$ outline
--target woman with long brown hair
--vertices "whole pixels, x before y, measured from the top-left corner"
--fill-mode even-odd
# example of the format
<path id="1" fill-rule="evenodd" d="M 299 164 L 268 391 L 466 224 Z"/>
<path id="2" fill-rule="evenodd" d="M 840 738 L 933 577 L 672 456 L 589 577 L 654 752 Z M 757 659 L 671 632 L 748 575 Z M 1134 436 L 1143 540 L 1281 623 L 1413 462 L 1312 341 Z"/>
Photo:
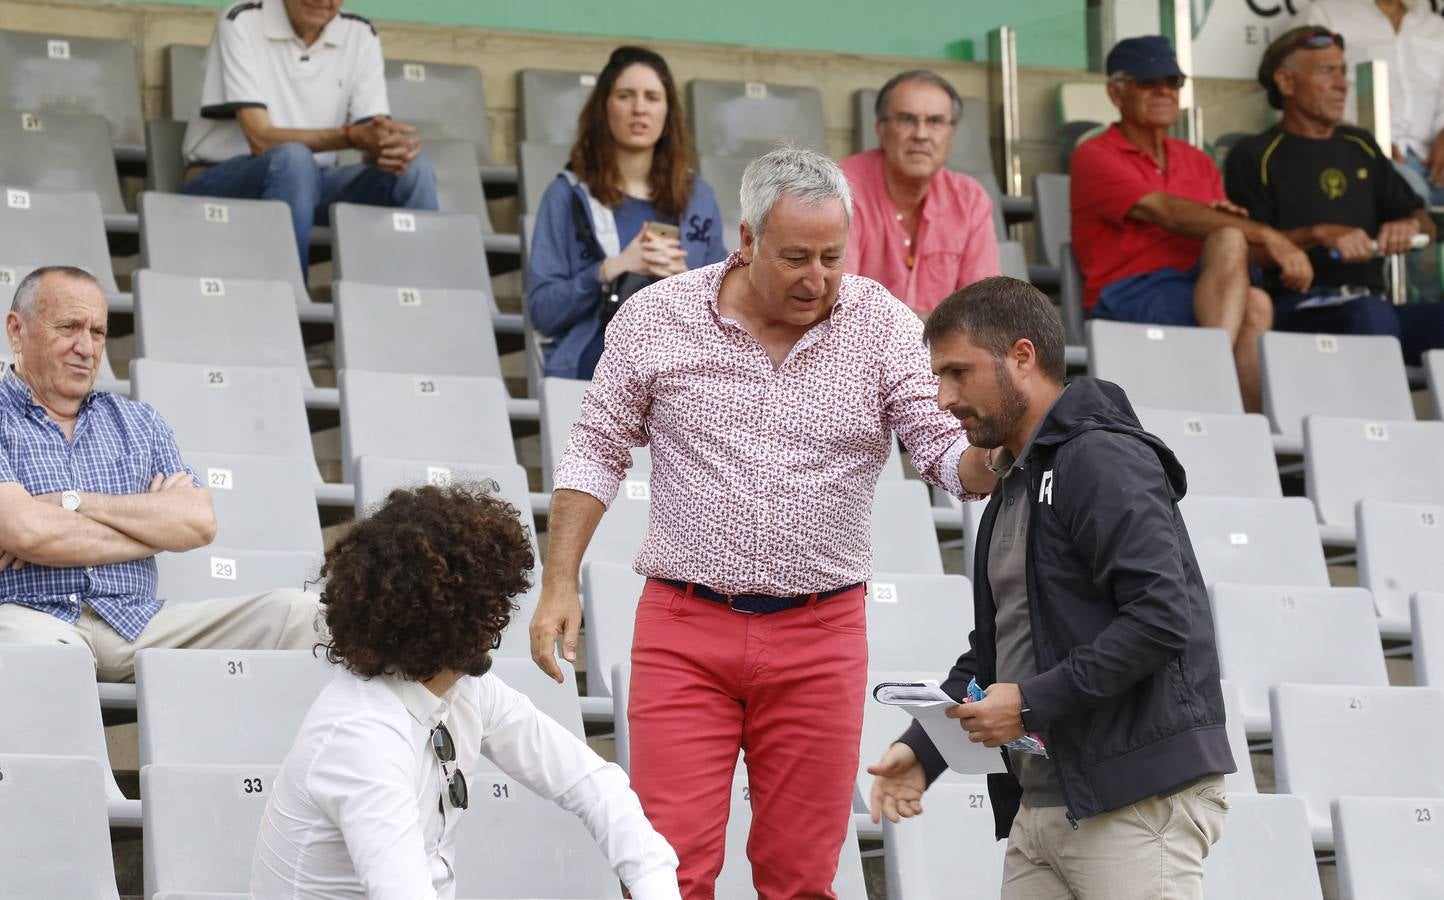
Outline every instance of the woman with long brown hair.
<path id="1" fill-rule="evenodd" d="M 532 325 L 552 342 L 546 351 L 546 375 L 589 379 L 601 353 L 606 321 L 627 295 L 652 281 L 724 259 L 721 216 L 711 188 L 689 168 L 689 144 L 676 84 L 663 57 L 642 47 L 625 46 L 613 51 L 579 117 L 578 136 L 567 167 L 549 186 L 540 203 L 528 261 L 526 304 Z"/>

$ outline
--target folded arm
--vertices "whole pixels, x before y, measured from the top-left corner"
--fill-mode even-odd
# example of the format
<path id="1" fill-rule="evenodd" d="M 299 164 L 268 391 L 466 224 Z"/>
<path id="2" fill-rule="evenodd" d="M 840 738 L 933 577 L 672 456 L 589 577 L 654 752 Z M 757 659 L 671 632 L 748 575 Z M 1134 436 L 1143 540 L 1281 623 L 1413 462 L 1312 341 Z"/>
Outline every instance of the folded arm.
<path id="1" fill-rule="evenodd" d="M 52 567 L 68 567 L 119 563 L 152 556 L 160 549 L 79 513 L 65 510 L 50 495 L 44 498 L 31 497 L 18 482 L 0 483 L 0 561 L 20 561 Z"/>
<path id="2" fill-rule="evenodd" d="M 180 552 L 207 545 L 214 539 L 217 527 L 210 495 L 205 488 L 196 486 L 190 472 L 180 471 L 167 477 L 157 474 L 146 494 L 123 494 L 81 493 L 79 513 L 93 521 L 129 536 L 139 542 L 161 550 Z"/>

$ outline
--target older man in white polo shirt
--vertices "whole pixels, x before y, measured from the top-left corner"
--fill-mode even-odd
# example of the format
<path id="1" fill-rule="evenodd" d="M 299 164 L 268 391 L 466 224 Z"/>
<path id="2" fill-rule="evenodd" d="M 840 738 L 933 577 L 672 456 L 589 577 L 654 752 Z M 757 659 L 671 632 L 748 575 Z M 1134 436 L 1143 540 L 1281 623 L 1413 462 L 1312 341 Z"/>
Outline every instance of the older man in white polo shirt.
<path id="1" fill-rule="evenodd" d="M 307 268 L 310 230 L 315 222 L 326 222 L 330 204 L 339 201 L 416 209 L 437 209 L 435 175 L 410 127 L 390 119 L 380 41 L 369 19 L 341 10 L 342 0 L 254 0 L 232 4 L 222 13 L 206 57 L 202 107 L 187 129 L 184 150 L 189 166 L 184 192 L 198 195 L 285 200 L 290 206 L 302 272 Z M 362 150 L 365 163 L 337 166 L 334 151 L 350 148 Z"/>

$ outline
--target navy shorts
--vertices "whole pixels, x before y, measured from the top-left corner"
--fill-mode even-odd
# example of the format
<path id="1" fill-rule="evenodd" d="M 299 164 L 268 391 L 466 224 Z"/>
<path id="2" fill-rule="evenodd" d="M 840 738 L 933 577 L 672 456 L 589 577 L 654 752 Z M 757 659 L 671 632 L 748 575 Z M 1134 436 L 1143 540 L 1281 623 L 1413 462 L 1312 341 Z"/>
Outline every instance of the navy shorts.
<path id="1" fill-rule="evenodd" d="M 1137 323 L 1185 326 L 1198 326 L 1194 308 L 1194 291 L 1199 275 L 1199 266 L 1186 271 L 1170 268 L 1165 268 L 1121 279 L 1104 287 L 1092 311 L 1093 317 Z"/>

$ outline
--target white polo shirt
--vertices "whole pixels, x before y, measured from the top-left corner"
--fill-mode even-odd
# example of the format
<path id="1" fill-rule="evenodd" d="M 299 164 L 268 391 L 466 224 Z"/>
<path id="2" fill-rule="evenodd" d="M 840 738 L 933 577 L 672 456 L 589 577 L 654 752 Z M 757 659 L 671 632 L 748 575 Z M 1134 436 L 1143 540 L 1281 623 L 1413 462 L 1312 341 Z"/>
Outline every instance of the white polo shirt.
<path id="1" fill-rule="evenodd" d="M 248 107 L 266 107 L 273 125 L 282 128 L 333 128 L 389 113 L 381 43 L 368 19 L 343 10 L 326 25 L 317 41 L 307 48 L 295 33 L 281 0 L 257 0 L 232 4 L 221 15 L 205 58 L 201 110 L 188 124 L 183 151 L 188 162 L 220 162 L 252 152 L 235 118 L 237 110 Z M 334 165 L 334 152 L 317 153 L 320 165 Z"/>

